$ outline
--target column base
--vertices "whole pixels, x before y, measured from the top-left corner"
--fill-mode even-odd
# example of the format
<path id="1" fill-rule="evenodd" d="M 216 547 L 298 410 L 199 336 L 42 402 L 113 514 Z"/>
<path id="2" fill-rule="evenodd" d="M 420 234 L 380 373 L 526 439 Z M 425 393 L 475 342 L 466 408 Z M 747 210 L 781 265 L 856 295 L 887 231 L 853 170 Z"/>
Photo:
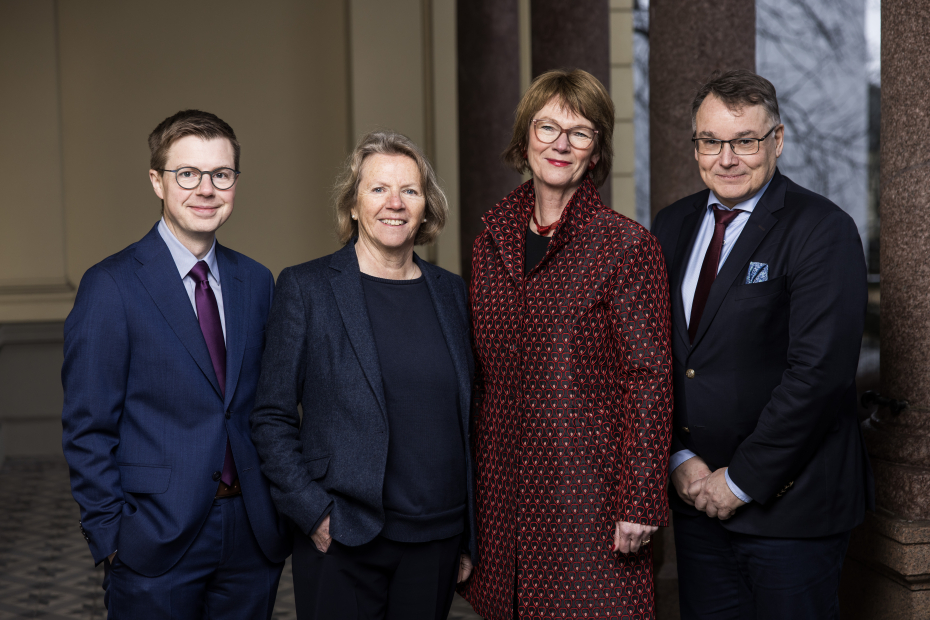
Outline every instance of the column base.
<path id="1" fill-rule="evenodd" d="M 930 521 L 908 521 L 882 509 L 874 513 L 868 512 L 864 523 L 853 531 L 840 585 L 840 605 L 843 618 L 855 620 L 922 620 L 930 617 Z"/>

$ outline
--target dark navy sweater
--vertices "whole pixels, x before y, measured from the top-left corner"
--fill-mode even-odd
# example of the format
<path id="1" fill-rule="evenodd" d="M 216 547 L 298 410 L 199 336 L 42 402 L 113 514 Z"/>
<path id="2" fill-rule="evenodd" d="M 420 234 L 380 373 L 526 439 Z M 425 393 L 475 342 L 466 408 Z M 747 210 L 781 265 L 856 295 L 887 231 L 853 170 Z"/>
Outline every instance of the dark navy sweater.
<path id="1" fill-rule="evenodd" d="M 457 376 L 424 277 L 411 280 L 388 280 L 362 274 L 362 285 L 380 364 L 388 414 L 389 445 L 383 487 L 384 527 L 380 535 L 401 542 L 422 542 L 447 538 L 464 531 L 466 508 L 465 449 L 461 424 Z"/>

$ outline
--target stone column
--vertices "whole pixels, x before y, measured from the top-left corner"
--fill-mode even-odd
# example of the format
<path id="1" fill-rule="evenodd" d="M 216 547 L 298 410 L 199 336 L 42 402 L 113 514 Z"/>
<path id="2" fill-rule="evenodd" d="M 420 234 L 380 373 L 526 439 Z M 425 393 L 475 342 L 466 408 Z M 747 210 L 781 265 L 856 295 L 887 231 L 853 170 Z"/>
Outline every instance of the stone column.
<path id="1" fill-rule="evenodd" d="M 755 70 L 755 3 L 744 0 L 653 0 L 650 4 L 650 52 L 649 59 L 650 107 L 650 183 L 652 216 L 666 206 L 705 187 L 700 178 L 690 142 L 692 135 L 690 105 L 696 91 L 712 71 L 742 68 Z"/>
<path id="2" fill-rule="evenodd" d="M 841 588 L 841 606 L 845 618 L 877 620 L 916 620 L 930 617 L 930 379 L 930 181 L 925 161 L 930 145 L 925 86 L 930 82 L 930 52 L 926 44 L 926 33 L 930 31 L 930 16 L 924 0 L 882 0 L 881 33 L 881 229 L 881 395 L 909 402 L 909 407 L 896 416 L 886 409 L 877 410 L 863 426 L 875 476 L 877 510 L 853 533 Z"/>
<path id="3" fill-rule="evenodd" d="M 650 4 L 649 48 L 650 198 L 652 215 L 677 200 L 704 188 L 690 142 L 692 135 L 690 108 L 694 93 L 713 71 L 755 67 L 755 3 L 744 0 L 652 0 Z M 673 528 L 661 528 L 653 538 L 658 618 L 677 617 L 677 570 L 675 564 Z"/>
<path id="4" fill-rule="evenodd" d="M 582 69 L 592 74 L 610 91 L 610 13 L 608 0 L 592 0 L 585 2 L 567 2 L 563 0 L 532 0 L 530 13 L 531 31 L 531 71 L 534 78 L 551 69 Z M 611 183 L 609 178 L 598 190 L 605 205 L 611 205 Z"/>
<path id="5" fill-rule="evenodd" d="M 471 272 L 471 259 L 474 240 L 484 227 L 480 217 L 521 183 L 521 177 L 503 164 L 500 157 L 510 141 L 515 110 L 520 98 L 519 85 L 520 60 L 518 0 L 460 0 L 457 4 L 459 144 L 462 277 L 469 283 Z"/>

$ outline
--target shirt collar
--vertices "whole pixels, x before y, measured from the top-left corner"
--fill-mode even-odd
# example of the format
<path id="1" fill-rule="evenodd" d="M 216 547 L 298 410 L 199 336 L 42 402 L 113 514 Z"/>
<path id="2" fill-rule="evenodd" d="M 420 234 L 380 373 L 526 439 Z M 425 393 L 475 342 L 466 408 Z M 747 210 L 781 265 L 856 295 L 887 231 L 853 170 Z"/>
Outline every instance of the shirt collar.
<path id="1" fill-rule="evenodd" d="M 182 279 L 188 276 L 191 270 L 198 261 L 202 260 L 206 262 L 210 272 L 218 284 L 220 281 L 219 272 L 217 267 L 215 250 L 216 244 L 215 238 L 207 254 L 203 259 L 199 259 L 178 240 L 168 227 L 163 216 L 158 225 L 158 231 L 167 246 Z"/>
<path id="2" fill-rule="evenodd" d="M 750 198 L 738 204 L 733 208 L 747 212 L 752 212 L 771 183 L 772 179 L 770 179 L 757 193 Z M 717 198 L 713 191 L 711 190 L 708 197 L 707 206 L 709 208 L 715 204 L 719 205 L 722 209 L 730 211 L 731 209 L 723 205 Z"/>

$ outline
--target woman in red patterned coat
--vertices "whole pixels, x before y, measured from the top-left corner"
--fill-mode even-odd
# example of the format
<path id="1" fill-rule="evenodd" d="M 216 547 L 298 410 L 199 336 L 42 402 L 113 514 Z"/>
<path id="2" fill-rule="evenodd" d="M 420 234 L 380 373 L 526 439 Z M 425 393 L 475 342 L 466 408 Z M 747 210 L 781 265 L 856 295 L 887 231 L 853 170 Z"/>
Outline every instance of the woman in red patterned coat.
<path id="1" fill-rule="evenodd" d="M 480 562 L 462 592 L 478 614 L 489 620 L 560 618 L 617 618 L 647 620 L 655 617 L 650 536 L 668 521 L 666 487 L 672 401 L 669 302 L 665 265 L 659 244 L 643 227 L 603 205 L 596 189 L 611 173 L 614 107 L 603 85 L 589 73 L 579 70 L 546 72 L 532 84 L 517 109 L 512 143 L 503 156 L 520 172 L 531 171 L 533 176 L 483 217 L 487 227 L 474 243 L 471 305 L 478 372 L 473 446 L 477 463 L 478 541 Z"/>

